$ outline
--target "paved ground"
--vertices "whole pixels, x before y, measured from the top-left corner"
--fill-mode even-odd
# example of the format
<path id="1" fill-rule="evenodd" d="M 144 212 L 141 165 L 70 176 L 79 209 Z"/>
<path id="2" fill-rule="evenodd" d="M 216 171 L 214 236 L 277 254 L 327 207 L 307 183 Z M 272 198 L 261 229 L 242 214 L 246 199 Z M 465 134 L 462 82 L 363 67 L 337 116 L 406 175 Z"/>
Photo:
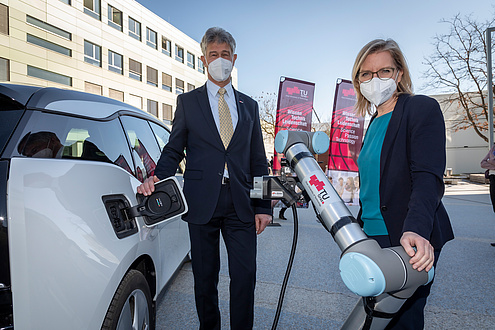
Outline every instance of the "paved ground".
<path id="1" fill-rule="evenodd" d="M 489 245 L 495 241 L 495 218 L 489 198 L 488 185 L 461 182 L 457 185 L 446 186 L 446 194 L 443 200 L 453 224 L 456 238 L 444 247 L 436 269 L 436 277 L 426 309 L 426 329 L 495 329 L 495 248 Z M 338 272 L 338 266 L 340 251 L 330 235 L 315 219 L 313 209 L 299 209 L 299 234 L 297 250 L 281 316 L 278 325 L 278 329 L 339 329 L 358 299 L 343 283 Z M 270 329 L 272 324 L 292 242 L 294 224 L 290 210 L 287 211 L 289 221 L 274 220 L 282 225 L 269 227 L 258 238 L 258 267 L 255 310 L 255 329 Z M 190 263 L 186 263 L 180 271 L 158 303 L 157 312 L 157 329 L 198 329 L 198 323 L 194 304 L 192 272 Z M 222 317 L 222 328 L 229 329 L 228 302 L 228 273 L 225 249 L 222 245 L 222 266 L 220 274 L 219 294 Z M 358 208 L 351 206 L 351 212 L 356 213 Z"/>

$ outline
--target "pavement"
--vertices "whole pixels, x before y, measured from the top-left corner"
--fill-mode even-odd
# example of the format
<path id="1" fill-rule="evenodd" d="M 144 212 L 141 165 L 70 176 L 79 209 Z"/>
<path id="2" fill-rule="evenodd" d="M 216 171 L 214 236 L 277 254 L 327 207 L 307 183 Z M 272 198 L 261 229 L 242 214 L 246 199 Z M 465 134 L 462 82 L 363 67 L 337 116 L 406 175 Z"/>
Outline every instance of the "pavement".
<path id="1" fill-rule="evenodd" d="M 495 329 L 495 248 L 489 244 L 495 241 L 495 217 L 490 200 L 488 185 L 462 181 L 455 185 L 446 185 L 446 192 L 443 201 L 452 221 L 456 238 L 444 246 L 436 268 L 436 277 L 425 310 L 425 329 Z M 340 277 L 338 269 L 340 250 L 328 232 L 316 221 L 314 210 L 310 209 L 298 209 L 299 234 L 296 253 L 277 329 L 340 329 L 359 297 L 347 289 Z M 255 298 L 254 329 L 271 329 L 293 239 L 294 220 L 290 209 L 285 214 L 288 220 L 273 219 L 281 226 L 269 226 L 258 238 L 258 265 Z M 191 263 L 185 263 L 157 303 L 157 329 L 199 329 L 199 324 L 195 309 Z M 229 329 L 229 281 L 225 248 L 222 244 L 219 289 L 219 301 L 222 317 L 222 329 Z M 357 206 L 348 206 L 352 213 L 357 214 Z M 278 208 L 273 214 L 278 215 Z"/>

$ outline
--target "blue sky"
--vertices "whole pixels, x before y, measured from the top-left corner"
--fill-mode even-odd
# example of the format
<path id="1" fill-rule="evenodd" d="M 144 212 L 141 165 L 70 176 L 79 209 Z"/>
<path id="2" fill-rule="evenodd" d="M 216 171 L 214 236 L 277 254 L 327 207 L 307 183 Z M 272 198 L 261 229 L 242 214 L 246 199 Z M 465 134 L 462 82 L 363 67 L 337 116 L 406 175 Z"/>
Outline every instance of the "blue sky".
<path id="1" fill-rule="evenodd" d="M 137 0 L 143 5 L 194 39 L 199 42 L 207 28 L 214 26 L 219 26 L 231 32 L 236 40 L 238 58 L 235 64 L 238 70 L 239 90 L 253 97 L 261 96 L 262 92 L 276 93 L 281 75 L 315 83 L 314 108 L 322 120 L 331 120 L 335 85 L 338 78 L 348 79 L 357 53 L 367 42 L 376 38 L 392 38 L 396 40 L 405 54 L 411 71 L 415 92 L 430 94 L 435 92 L 423 89 L 424 81 L 422 77 L 426 69 L 423 58 L 432 53 L 433 36 L 449 32 L 448 24 L 440 23 L 440 19 L 451 19 L 455 14 L 468 15 L 480 22 L 486 22 L 495 12 L 494 3 L 487 0 L 467 1 L 463 0 L 441 1 L 429 0 L 399 1 L 384 0 L 364 1 L 305 0 L 301 1 L 290 0 L 282 1 L 261 0 L 229 1 L 185 1 Z"/>

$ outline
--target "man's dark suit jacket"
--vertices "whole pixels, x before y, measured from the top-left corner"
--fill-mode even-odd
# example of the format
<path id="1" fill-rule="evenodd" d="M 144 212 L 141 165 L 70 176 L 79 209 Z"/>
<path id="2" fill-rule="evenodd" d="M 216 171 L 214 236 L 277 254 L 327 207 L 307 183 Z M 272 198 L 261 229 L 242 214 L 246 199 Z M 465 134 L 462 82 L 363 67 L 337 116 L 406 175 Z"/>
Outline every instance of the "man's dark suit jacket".
<path id="1" fill-rule="evenodd" d="M 188 213 L 183 217 L 185 221 L 195 224 L 205 224 L 210 220 L 216 207 L 219 197 L 225 162 L 227 163 L 233 202 L 237 215 L 242 222 L 254 222 L 254 214 L 271 214 L 270 201 L 251 200 L 249 194 L 254 177 L 268 174 L 267 163 L 260 125 L 258 104 L 252 99 L 244 94 L 234 90 L 238 113 L 238 121 L 229 146 L 225 149 L 214 121 L 208 98 L 206 84 L 192 91 L 178 96 L 174 121 L 169 141 L 163 150 L 154 173 L 160 179 L 174 175 L 179 163 L 186 153 L 186 169 L 184 175 L 184 192 L 189 209 Z"/>
<path id="2" fill-rule="evenodd" d="M 431 242 L 433 247 L 438 250 L 448 241 L 454 238 L 452 227 L 447 213 L 441 200 L 444 193 L 443 175 L 446 163 L 445 138 L 445 125 L 442 113 L 437 101 L 429 97 L 418 95 L 400 95 L 391 117 L 383 143 L 380 161 L 380 184 L 379 188 L 381 213 L 383 217 L 393 246 L 398 246 L 403 232 L 410 231 L 415 232 Z M 361 211 L 358 217 L 360 219 Z"/>

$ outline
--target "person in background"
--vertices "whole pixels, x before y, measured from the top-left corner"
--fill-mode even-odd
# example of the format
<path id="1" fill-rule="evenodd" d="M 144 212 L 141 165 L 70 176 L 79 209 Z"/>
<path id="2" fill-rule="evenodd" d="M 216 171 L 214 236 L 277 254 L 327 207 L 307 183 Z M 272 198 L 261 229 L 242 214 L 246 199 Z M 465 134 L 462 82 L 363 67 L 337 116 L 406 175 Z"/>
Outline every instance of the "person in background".
<path id="1" fill-rule="evenodd" d="M 359 176 L 357 176 L 353 178 L 355 188 L 353 198 L 352 204 L 357 205 L 359 205 L 359 195 L 360 191 L 359 182 Z"/>
<path id="2" fill-rule="evenodd" d="M 21 140 L 18 146 L 18 152 L 23 155 L 28 157 L 39 158 L 62 158 L 63 146 L 56 134 L 52 132 L 44 131 L 39 132 L 26 134 Z"/>
<path id="3" fill-rule="evenodd" d="M 444 118 L 437 101 L 429 97 L 413 94 L 410 74 L 404 56 L 397 43 L 393 40 L 376 39 L 365 45 L 357 55 L 352 71 L 353 83 L 357 98 L 356 111 L 360 116 L 372 115 L 358 160 L 361 208 L 358 214 L 358 220 L 368 236 L 374 239 L 383 247 L 402 245 L 409 256 L 413 269 L 430 271 L 437 261 L 443 245 L 454 237 L 449 217 L 441 201 L 444 191 L 443 175 L 446 163 Z M 419 287 L 416 291 L 403 305 L 390 322 L 386 329 L 424 329 L 424 308 L 431 288 L 431 284 Z"/>
<path id="4" fill-rule="evenodd" d="M 344 181 L 342 177 L 339 177 L 338 180 L 337 186 L 335 188 L 337 192 L 340 195 L 338 196 L 342 196 L 344 189 Z"/>
<path id="5" fill-rule="evenodd" d="M 488 171 L 488 176 L 490 187 L 490 195 L 492 206 L 495 213 L 495 143 L 491 148 L 487 154 L 482 160 L 480 164 L 480 166 Z M 492 242 L 491 245 L 495 247 L 495 242 Z"/>
<path id="6" fill-rule="evenodd" d="M 343 192 L 341 197 L 344 202 L 350 204 L 352 204 L 354 197 L 354 193 L 356 188 L 355 186 L 353 177 L 347 177 L 346 182 L 344 186 Z"/>
<path id="7" fill-rule="evenodd" d="M 217 288 L 220 268 L 219 238 L 221 233 L 227 249 L 230 280 L 230 325 L 232 329 L 249 329 L 253 328 L 254 304 L 254 294 L 256 279 L 256 251 L 257 237 L 271 220 L 270 202 L 259 199 L 250 200 L 253 177 L 268 175 L 268 169 L 260 124 L 258 104 L 251 98 L 233 88 L 230 74 L 237 57 L 235 50 L 236 44 L 232 35 L 223 29 L 216 27 L 207 30 L 201 41 L 203 55 L 201 59 L 208 72 L 208 79 L 205 85 L 177 97 L 177 105 L 170 138 L 163 150 L 153 176 L 137 188 L 138 193 L 148 195 L 153 192 L 155 182 L 174 175 L 181 160 L 187 155 L 183 190 L 190 211 L 183 217 L 189 227 L 196 307 L 200 323 L 200 329 L 220 329 L 221 325 Z"/>

